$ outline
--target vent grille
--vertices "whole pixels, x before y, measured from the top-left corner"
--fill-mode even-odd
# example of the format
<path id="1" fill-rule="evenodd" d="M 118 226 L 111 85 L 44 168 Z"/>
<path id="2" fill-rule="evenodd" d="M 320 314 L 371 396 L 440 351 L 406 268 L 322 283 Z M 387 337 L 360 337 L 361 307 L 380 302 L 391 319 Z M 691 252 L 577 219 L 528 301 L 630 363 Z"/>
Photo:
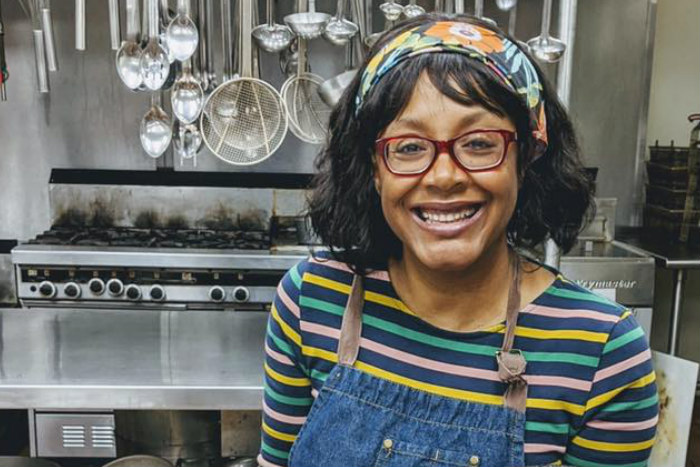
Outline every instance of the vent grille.
<path id="1" fill-rule="evenodd" d="M 107 425 L 93 425 L 91 428 L 91 434 L 92 446 L 96 448 L 108 448 L 110 449 L 115 447 L 114 427 Z"/>
<path id="2" fill-rule="evenodd" d="M 62 444 L 64 448 L 85 448 L 85 427 L 81 425 L 62 425 Z"/>

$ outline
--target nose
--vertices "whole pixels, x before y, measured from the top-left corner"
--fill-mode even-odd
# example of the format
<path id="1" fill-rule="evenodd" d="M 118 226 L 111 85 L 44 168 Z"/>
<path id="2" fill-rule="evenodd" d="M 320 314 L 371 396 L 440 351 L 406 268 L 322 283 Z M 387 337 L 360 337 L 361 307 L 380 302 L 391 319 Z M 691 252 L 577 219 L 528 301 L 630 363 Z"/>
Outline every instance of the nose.
<path id="1" fill-rule="evenodd" d="M 435 189 L 446 192 L 450 192 L 465 188 L 468 184 L 470 179 L 468 172 L 461 167 L 456 160 L 453 159 L 447 150 L 442 150 L 437 155 L 432 165 L 423 177 L 423 183 Z"/>

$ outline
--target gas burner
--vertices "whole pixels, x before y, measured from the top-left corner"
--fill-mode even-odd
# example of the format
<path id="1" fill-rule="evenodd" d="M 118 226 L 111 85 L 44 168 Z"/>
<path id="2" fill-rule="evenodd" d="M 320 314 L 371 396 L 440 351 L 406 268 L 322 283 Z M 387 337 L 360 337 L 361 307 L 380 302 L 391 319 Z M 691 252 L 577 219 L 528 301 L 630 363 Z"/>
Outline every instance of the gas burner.
<path id="1" fill-rule="evenodd" d="M 29 241 L 30 244 L 57 245 L 104 246 L 159 248 L 184 248 L 269 250 L 271 246 L 270 236 L 268 232 L 256 230 L 233 230 L 219 231 L 215 230 L 173 229 L 99 228 L 76 229 L 67 228 L 52 228 Z"/>

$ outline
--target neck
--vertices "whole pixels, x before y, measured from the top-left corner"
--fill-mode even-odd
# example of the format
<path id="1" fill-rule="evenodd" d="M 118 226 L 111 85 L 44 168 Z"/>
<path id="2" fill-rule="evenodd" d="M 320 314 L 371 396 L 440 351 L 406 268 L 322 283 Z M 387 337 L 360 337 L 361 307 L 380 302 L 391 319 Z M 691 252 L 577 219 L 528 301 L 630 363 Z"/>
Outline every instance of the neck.
<path id="1" fill-rule="evenodd" d="M 404 303 L 415 313 L 424 320 L 437 327 L 455 331 L 468 331 L 480 329 L 493 325 L 505 318 L 511 276 L 508 247 L 505 240 L 497 242 L 476 261 L 463 271 L 441 271 L 428 269 L 413 256 L 405 252 L 401 260 L 390 260 L 389 269 L 393 285 Z"/>

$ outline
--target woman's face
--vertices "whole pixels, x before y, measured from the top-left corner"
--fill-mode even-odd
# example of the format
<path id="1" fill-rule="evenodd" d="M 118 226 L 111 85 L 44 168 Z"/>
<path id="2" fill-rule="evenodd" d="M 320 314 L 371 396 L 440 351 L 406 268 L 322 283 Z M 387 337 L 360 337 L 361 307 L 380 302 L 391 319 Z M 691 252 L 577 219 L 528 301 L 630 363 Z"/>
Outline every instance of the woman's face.
<path id="1" fill-rule="evenodd" d="M 517 145 L 511 142 L 503 163 L 497 168 L 482 172 L 466 172 L 445 152 L 441 152 L 428 171 L 421 175 L 409 176 L 398 176 L 389 172 L 380 154 L 375 154 L 375 182 L 380 195 L 383 212 L 388 224 L 403 244 L 404 257 L 413 259 L 431 270 L 448 271 L 463 270 L 488 255 L 495 246 L 504 245 L 506 228 L 516 205 L 518 188 L 517 165 Z M 405 109 L 384 131 L 382 138 L 411 134 L 437 140 L 448 140 L 477 129 L 501 129 L 515 131 L 515 126 L 509 119 L 501 117 L 480 106 L 465 106 L 446 97 L 431 82 L 424 73 L 419 80 Z"/>

